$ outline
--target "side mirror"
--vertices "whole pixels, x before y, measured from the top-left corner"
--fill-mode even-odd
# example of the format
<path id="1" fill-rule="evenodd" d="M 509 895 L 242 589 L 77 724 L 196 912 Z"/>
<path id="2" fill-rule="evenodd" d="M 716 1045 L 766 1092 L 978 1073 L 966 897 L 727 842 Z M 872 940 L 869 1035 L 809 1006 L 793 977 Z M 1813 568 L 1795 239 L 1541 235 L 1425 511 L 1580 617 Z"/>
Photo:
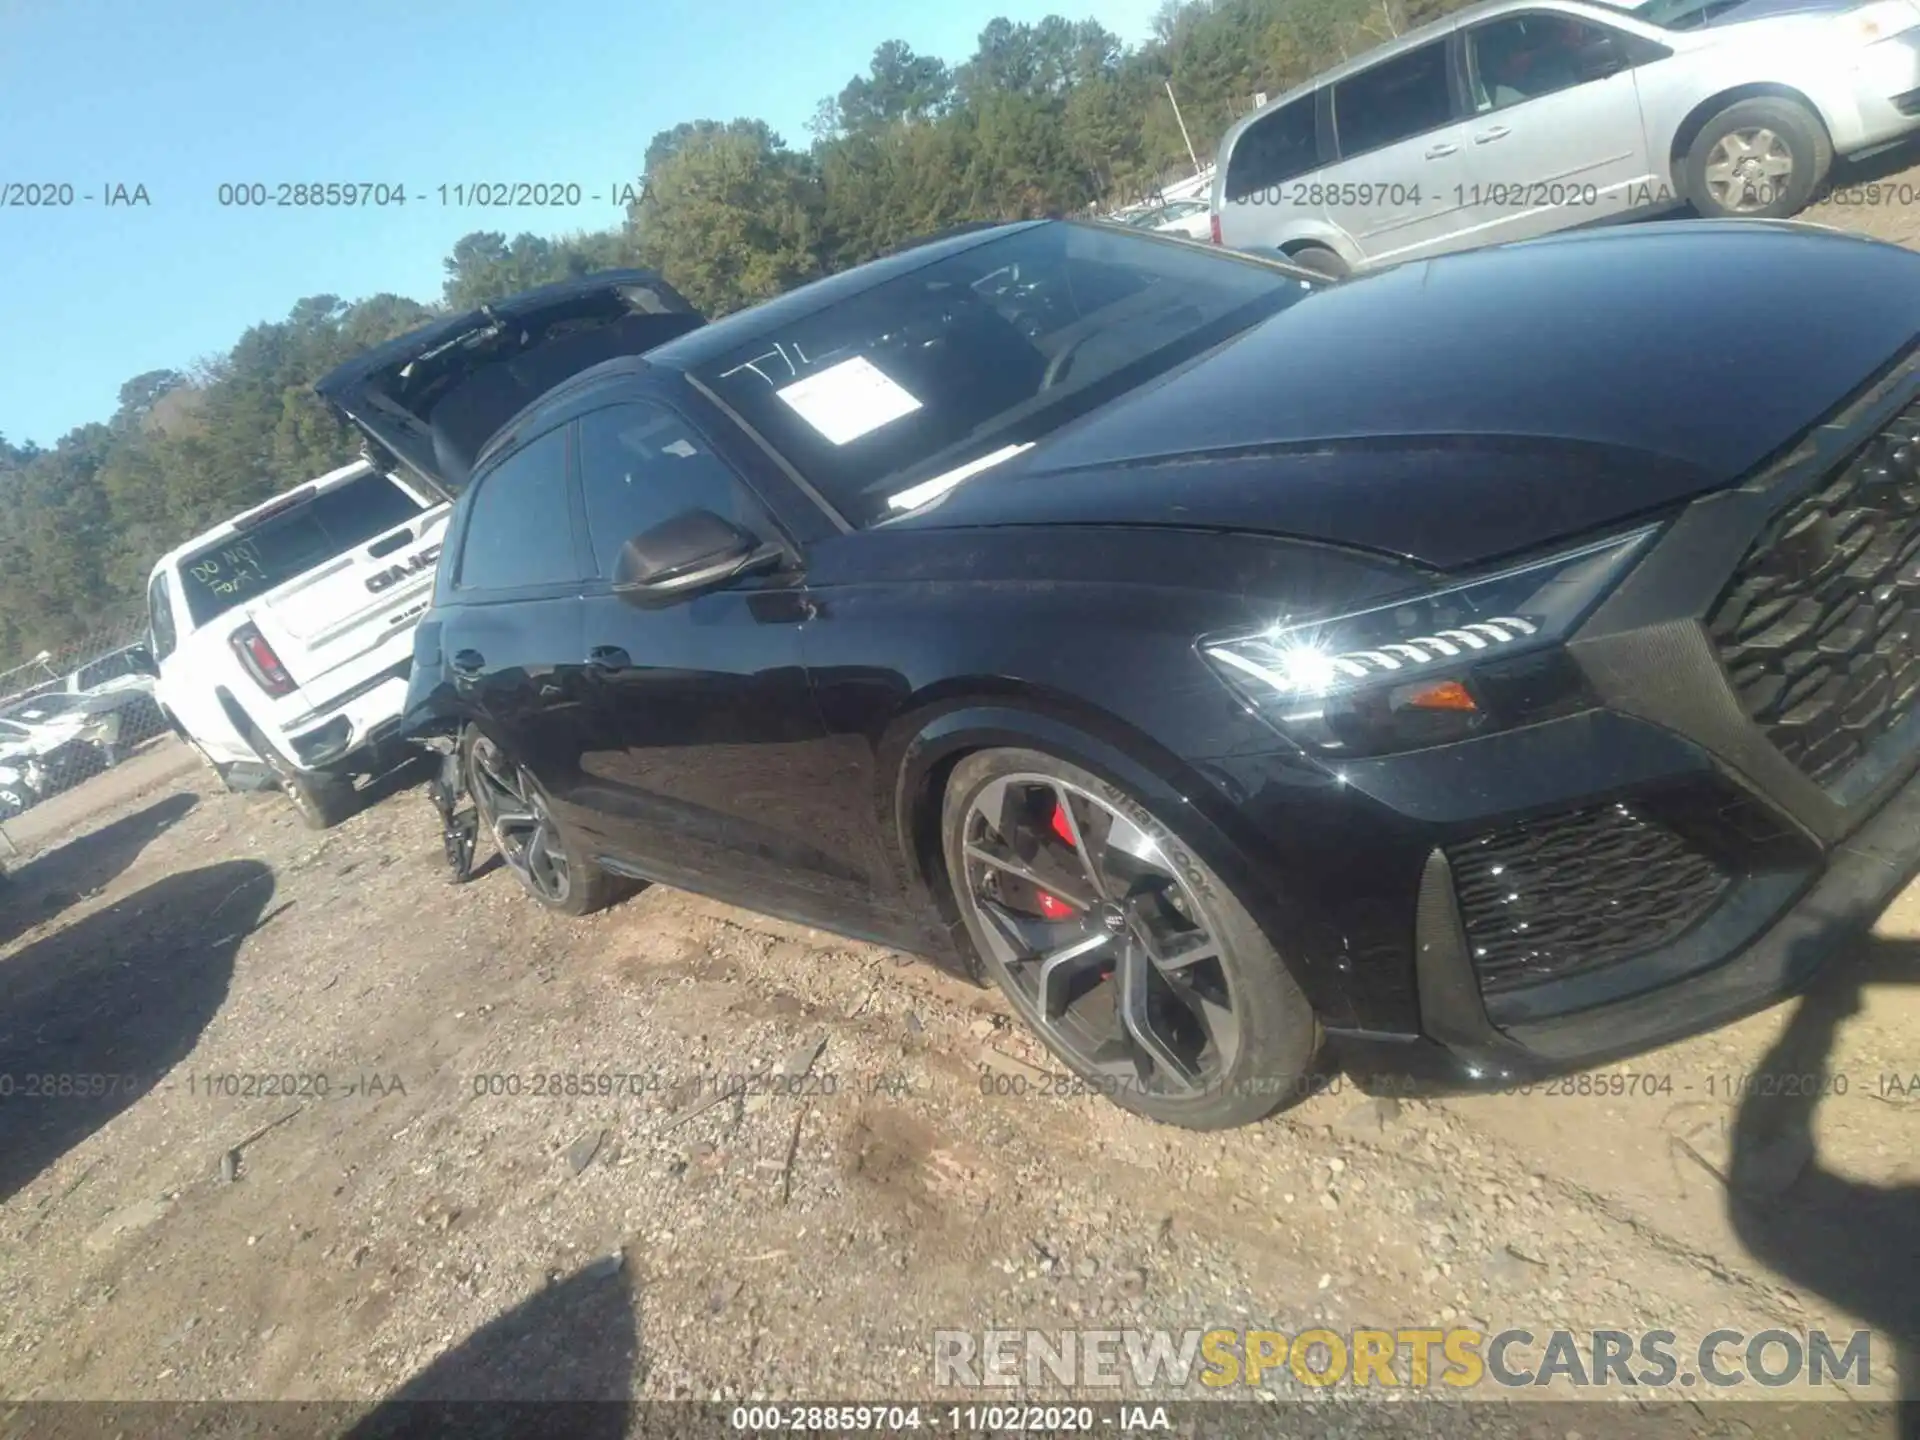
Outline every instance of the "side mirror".
<path id="1" fill-rule="evenodd" d="M 126 653 L 129 667 L 134 673 L 158 678 L 158 668 L 148 644 L 143 643 L 130 647 Z"/>
<path id="2" fill-rule="evenodd" d="M 781 552 L 712 511 L 694 510 L 677 515 L 626 541 L 616 561 L 610 588 L 639 602 L 676 600 L 776 562 Z"/>

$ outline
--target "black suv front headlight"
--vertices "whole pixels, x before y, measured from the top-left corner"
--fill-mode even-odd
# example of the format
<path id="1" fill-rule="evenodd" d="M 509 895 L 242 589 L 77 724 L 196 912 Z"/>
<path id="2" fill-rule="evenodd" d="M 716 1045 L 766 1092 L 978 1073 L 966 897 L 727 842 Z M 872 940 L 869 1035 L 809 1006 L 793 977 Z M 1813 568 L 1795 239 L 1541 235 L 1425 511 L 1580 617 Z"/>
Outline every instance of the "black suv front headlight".
<path id="1" fill-rule="evenodd" d="M 1624 575 L 1661 527 L 1655 525 L 1541 560 L 1350 614 L 1295 623 L 1288 617 L 1258 632 L 1202 638 L 1199 650 L 1254 710 L 1310 750 L 1346 755 L 1377 754 L 1458 740 L 1479 731 L 1562 711 L 1578 687 L 1578 677 L 1558 646 Z"/>

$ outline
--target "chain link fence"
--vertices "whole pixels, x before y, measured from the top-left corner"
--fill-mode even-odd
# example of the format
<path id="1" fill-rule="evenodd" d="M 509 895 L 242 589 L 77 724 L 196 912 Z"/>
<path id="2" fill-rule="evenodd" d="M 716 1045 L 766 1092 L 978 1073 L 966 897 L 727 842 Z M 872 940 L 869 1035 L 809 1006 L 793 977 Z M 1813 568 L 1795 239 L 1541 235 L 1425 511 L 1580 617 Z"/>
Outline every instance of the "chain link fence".
<path id="1" fill-rule="evenodd" d="M 124 761 L 170 729 L 153 695 L 153 682 L 143 661 L 147 642 L 145 616 L 132 616 L 119 623 L 100 626 L 80 641 L 50 647 L 9 668 L 0 669 L 0 824 Z"/>

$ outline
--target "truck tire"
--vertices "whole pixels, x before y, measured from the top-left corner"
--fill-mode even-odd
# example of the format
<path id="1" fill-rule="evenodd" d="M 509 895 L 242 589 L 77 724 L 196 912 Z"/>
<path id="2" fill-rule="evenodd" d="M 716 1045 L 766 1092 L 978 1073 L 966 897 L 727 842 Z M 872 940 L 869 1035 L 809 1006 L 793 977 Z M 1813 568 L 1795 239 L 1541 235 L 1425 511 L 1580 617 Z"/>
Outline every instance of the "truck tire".
<path id="1" fill-rule="evenodd" d="M 241 728 L 243 737 L 273 774 L 307 828 L 318 831 L 332 828 L 350 815 L 354 809 L 356 793 L 350 778 L 328 772 L 302 772 L 289 763 L 251 721 L 247 720 Z"/>

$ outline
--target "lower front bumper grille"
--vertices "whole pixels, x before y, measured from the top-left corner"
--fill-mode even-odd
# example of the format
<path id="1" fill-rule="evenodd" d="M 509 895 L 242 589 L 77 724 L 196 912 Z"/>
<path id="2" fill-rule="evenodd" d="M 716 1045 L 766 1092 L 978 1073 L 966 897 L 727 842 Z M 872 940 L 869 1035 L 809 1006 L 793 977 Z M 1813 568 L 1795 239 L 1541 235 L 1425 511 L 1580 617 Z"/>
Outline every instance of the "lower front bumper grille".
<path id="1" fill-rule="evenodd" d="M 1587 971 L 1668 945 L 1712 910 L 1736 878 L 1679 833 L 1623 804 L 1608 804 L 1532 821 L 1446 847 L 1473 968 L 1483 994 L 1493 995 Z"/>
<path id="2" fill-rule="evenodd" d="M 1780 512 L 1744 556 L 1728 587 L 1707 617 L 1707 627 L 1743 708 L 1787 759 L 1818 784 L 1831 788 L 1845 778 L 1872 745 L 1910 711 L 1920 692 L 1920 404 L 1915 404 L 1874 437 L 1821 487 Z"/>

